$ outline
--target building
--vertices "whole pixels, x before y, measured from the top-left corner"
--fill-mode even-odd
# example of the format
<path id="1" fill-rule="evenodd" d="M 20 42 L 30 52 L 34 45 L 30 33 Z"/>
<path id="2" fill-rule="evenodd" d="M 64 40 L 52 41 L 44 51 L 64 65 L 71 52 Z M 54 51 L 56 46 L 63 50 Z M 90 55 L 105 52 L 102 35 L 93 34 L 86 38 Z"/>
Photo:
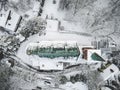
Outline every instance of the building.
<path id="1" fill-rule="evenodd" d="M 95 40 L 91 42 L 91 45 L 95 47 L 94 48 L 98 49 L 105 48 L 115 48 L 117 46 L 115 42 L 111 40 L 110 41 L 107 37 L 107 39 Z"/>
<path id="2" fill-rule="evenodd" d="M 82 47 L 82 55 L 83 53 L 82 58 L 88 61 L 104 61 L 104 60 L 101 56 L 101 50 L 95 49 L 91 46 L 92 47 L 88 46 L 90 47 Z"/>
<path id="3" fill-rule="evenodd" d="M 72 63 L 76 62 L 76 58 L 77 60 L 78 58 L 80 54 L 80 53 L 77 43 L 73 41 L 42 41 L 35 43 L 31 43 L 27 46 L 26 50 L 26 54 L 29 55 L 35 55 L 40 56 L 36 58 L 38 59 L 33 60 L 32 58 L 31 62 L 32 60 L 32 66 L 38 69 L 39 70 L 43 70 L 47 71 L 54 70 L 62 70 L 68 65 L 71 63 Z"/>
<path id="4" fill-rule="evenodd" d="M 49 71 L 52 70 L 63 70 L 64 68 L 64 67 L 63 63 L 55 61 L 47 60 L 42 60 L 44 61 L 40 60 L 42 61 L 36 61 L 32 62 L 32 66 L 38 69 L 39 70 Z"/>
<path id="5" fill-rule="evenodd" d="M 116 49 L 118 48 L 114 47 L 110 47 L 108 48 L 101 48 L 101 52 L 102 56 L 105 60 L 110 60 L 111 58 L 116 56 L 117 54 L 118 56 L 120 51 Z"/>
<path id="6" fill-rule="evenodd" d="M 110 55 L 112 54 L 112 50 L 111 52 L 110 48 L 101 48 L 101 52 L 102 56 L 104 59 L 105 61 L 106 59 L 106 61 L 110 59 Z"/>
<path id="7" fill-rule="evenodd" d="M 90 48 L 87 52 L 87 60 L 90 61 L 105 61 L 101 56 L 101 50 L 91 49 Z"/>
<path id="8" fill-rule="evenodd" d="M 28 46 L 26 51 L 28 55 L 38 55 L 40 57 L 50 58 L 54 58 L 63 57 L 63 58 L 76 57 L 76 58 L 79 57 L 80 53 L 77 43 L 72 41 L 65 42 L 63 41 L 42 41 L 38 43 L 30 43 Z"/>
<path id="9" fill-rule="evenodd" d="M 113 64 L 109 64 L 111 65 L 107 65 L 104 69 L 103 68 L 101 73 L 100 73 L 104 80 L 105 81 L 109 79 L 109 78 L 113 76 L 117 73 L 119 72 L 119 70 L 117 66 Z"/>
<path id="10" fill-rule="evenodd" d="M 17 30 L 19 25 L 22 18 L 21 16 L 14 12 L 10 10 L 8 11 L 4 14 L 1 14 L 0 21 L 0 26 L 4 28 L 12 31 L 16 31 Z"/>
<path id="11" fill-rule="evenodd" d="M 93 49 L 93 47 L 83 47 L 82 50 L 82 55 L 83 53 L 82 58 L 86 60 L 87 60 L 88 53 L 87 53 L 89 49 Z"/>
<path id="12" fill-rule="evenodd" d="M 57 20 L 49 19 L 47 19 L 47 23 L 46 30 L 55 32 L 58 31 L 60 24 L 61 23 Z"/>
<path id="13" fill-rule="evenodd" d="M 103 39 L 101 40 L 96 40 L 91 42 L 91 45 L 95 46 L 93 47 L 97 49 L 104 48 L 108 48 L 109 47 L 109 43 L 107 39 Z"/>

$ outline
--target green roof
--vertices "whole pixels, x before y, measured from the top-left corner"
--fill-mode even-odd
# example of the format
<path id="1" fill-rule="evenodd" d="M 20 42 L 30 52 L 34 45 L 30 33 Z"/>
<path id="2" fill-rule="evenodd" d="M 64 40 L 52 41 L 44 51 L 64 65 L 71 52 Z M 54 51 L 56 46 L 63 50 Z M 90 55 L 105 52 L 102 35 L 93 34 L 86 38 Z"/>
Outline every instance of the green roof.
<path id="1" fill-rule="evenodd" d="M 96 61 L 105 61 L 103 58 L 96 53 L 93 53 L 91 56 L 92 59 Z"/>
<path id="2" fill-rule="evenodd" d="M 73 47 L 69 48 L 61 47 L 62 48 L 58 47 L 59 48 L 55 47 L 57 48 L 49 47 L 46 48 L 40 47 L 39 48 L 37 47 L 35 48 L 31 50 L 32 49 L 27 49 L 27 54 L 30 55 L 38 55 L 40 57 L 54 58 L 61 57 L 78 57 L 80 53 L 79 48 L 77 47 Z"/>

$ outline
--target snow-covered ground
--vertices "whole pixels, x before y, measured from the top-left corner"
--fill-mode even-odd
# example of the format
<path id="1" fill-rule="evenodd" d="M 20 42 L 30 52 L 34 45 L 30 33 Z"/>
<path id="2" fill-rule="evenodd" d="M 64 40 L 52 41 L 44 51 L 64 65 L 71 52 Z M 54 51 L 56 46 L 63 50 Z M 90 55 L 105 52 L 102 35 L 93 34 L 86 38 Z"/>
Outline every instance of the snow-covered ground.
<path id="1" fill-rule="evenodd" d="M 61 26 L 64 27 L 65 32 L 67 30 L 68 31 L 81 32 L 85 32 L 86 33 L 84 29 L 82 27 L 80 22 L 68 21 L 66 19 L 66 15 L 65 11 L 63 11 L 59 10 L 59 6 L 60 0 L 56 0 L 56 4 L 53 4 L 53 0 L 46 0 L 45 3 L 44 7 L 43 8 L 43 12 L 41 16 L 42 18 L 46 18 L 46 17 L 50 19 L 56 19 L 60 21 L 61 22 Z"/>
<path id="2" fill-rule="evenodd" d="M 21 44 L 21 45 L 17 53 L 17 56 L 20 58 L 26 63 L 33 65 L 33 61 L 34 63 L 37 59 L 39 62 L 48 62 L 46 61 L 54 62 L 52 61 L 58 62 L 58 60 L 54 59 L 56 60 L 51 60 L 43 58 L 38 58 L 38 56 L 30 56 L 26 54 L 26 51 L 27 47 L 29 44 L 30 43 L 38 42 L 43 41 L 59 41 L 57 42 L 62 41 L 75 41 L 79 44 L 77 45 L 90 45 L 91 43 L 92 38 L 90 37 L 81 36 L 73 34 L 67 34 L 56 32 L 49 32 L 49 30 L 46 34 L 46 35 L 39 36 L 39 34 L 34 35 L 29 38 L 27 39 L 29 40 L 27 40 Z M 75 60 L 74 60 L 75 62 L 77 61 Z M 59 60 L 61 60 L 60 58 Z"/>
<path id="3" fill-rule="evenodd" d="M 26 41 L 22 43 L 17 53 L 17 56 L 22 59 L 25 63 L 27 63 L 31 65 L 38 65 L 38 63 L 42 62 L 46 63 L 44 62 L 51 62 L 51 66 L 52 64 L 52 62 L 64 61 L 66 59 L 62 59 L 60 58 L 56 60 L 57 59 L 52 59 L 52 60 L 45 58 L 41 58 L 37 56 L 32 56 L 32 55 L 30 56 L 26 54 L 26 49 L 28 44 L 31 43 L 43 41 L 59 41 L 57 42 L 62 41 L 76 41 L 79 46 L 90 46 L 91 44 L 91 42 L 93 38 L 90 35 L 90 37 L 86 35 L 81 35 L 77 34 L 77 32 L 84 32 L 84 31 L 80 25 L 80 23 L 78 22 L 66 21 L 64 20 L 65 16 L 65 15 L 64 11 L 61 11 L 57 8 L 59 8 L 59 4 L 60 0 L 56 0 L 56 4 L 53 4 L 53 0 L 45 0 L 45 5 L 44 3 L 43 11 L 41 16 L 42 18 L 46 18 L 47 15 L 48 19 L 51 19 L 50 23 L 52 22 L 53 25 L 51 26 L 52 25 L 48 26 L 50 25 L 47 26 L 52 28 L 47 29 L 49 28 L 46 29 L 46 35 L 39 36 L 38 34 L 31 36 Z M 75 31 L 76 33 L 68 33 L 70 32 L 66 33 L 62 32 L 62 33 L 57 31 L 57 30 L 55 29 L 59 27 L 54 26 L 54 21 L 56 19 L 61 22 L 61 26 L 63 26 L 65 31 L 67 30 L 68 31 Z M 76 60 L 75 60 L 69 59 L 71 60 L 67 60 L 75 63 L 76 63 Z M 57 24 L 58 26 L 58 22 L 56 20 L 55 23 L 56 21 L 55 25 Z M 78 60 L 85 62 L 79 58 Z M 37 63 L 33 63 L 36 61 L 37 61 Z M 53 18 L 53 22 L 52 20 Z M 54 29 L 56 30 L 53 30 Z"/>
<path id="4" fill-rule="evenodd" d="M 56 4 L 53 4 L 53 0 L 45 0 L 45 4 L 43 8 L 43 12 L 41 17 L 44 18 L 46 18 L 46 16 L 49 18 L 58 19 L 59 20 L 63 20 L 64 16 L 64 12 L 58 11 L 59 4 L 60 0 L 56 0 Z"/>
<path id="5" fill-rule="evenodd" d="M 83 83 L 82 82 L 78 82 L 74 84 L 73 84 L 70 82 L 69 82 L 64 85 L 62 85 L 59 87 L 64 89 L 62 90 L 88 90 L 87 86 Z"/>
<path id="6" fill-rule="evenodd" d="M 74 65 L 79 63 L 79 64 L 83 63 L 87 65 L 89 63 L 89 64 L 93 62 L 87 62 L 79 57 L 77 60 L 73 58 L 67 58 L 69 59 L 61 58 L 50 59 L 46 58 L 41 58 L 35 55 L 27 55 L 26 51 L 27 47 L 30 43 L 34 43 L 44 41 L 53 41 L 62 42 L 75 41 L 80 46 L 78 47 L 87 46 L 91 46 L 91 41 L 93 40 L 92 35 L 85 31 L 80 22 L 70 21 L 66 20 L 65 18 L 66 14 L 65 11 L 60 11 L 59 8 L 59 4 L 60 0 L 56 0 L 56 4 L 53 4 L 53 0 L 45 0 L 45 4 L 43 8 L 42 9 L 43 11 L 41 17 L 43 18 L 47 18 L 48 22 L 47 24 L 52 24 L 52 27 L 48 25 L 47 29 L 46 30 L 46 34 L 41 36 L 38 34 L 31 36 L 25 41 L 21 44 L 16 54 L 20 59 L 23 62 L 32 66 L 43 66 L 43 69 L 46 70 L 56 69 L 59 70 L 63 70 L 63 63 L 60 62 L 64 62 L 68 63 L 69 62 L 73 64 Z M 43 72 L 31 72 L 33 73 L 23 70 L 25 69 L 18 69 L 18 67 L 13 68 L 11 69 L 17 69 L 13 71 L 17 72 L 16 73 L 14 77 L 11 77 L 11 82 L 13 86 L 14 89 L 17 90 L 17 86 L 21 88 L 18 89 L 22 90 L 31 90 L 31 88 L 36 88 L 36 86 L 40 86 L 48 88 L 44 90 L 55 90 L 51 87 L 50 89 L 47 85 L 46 86 L 43 79 L 49 80 L 46 77 L 47 74 L 49 77 L 53 75 L 55 77 L 54 73 L 49 73 L 52 75 L 49 75 L 48 71 L 47 73 Z M 76 82 L 78 83 L 73 84 L 70 82 L 65 83 L 67 84 L 61 85 L 60 84 L 59 89 L 54 89 L 57 90 L 88 90 L 87 85 L 81 82 Z M 39 2 L 35 0 L 35 3 L 33 3 L 33 8 L 23 13 L 18 13 L 23 16 L 23 19 L 28 20 L 34 17 L 37 17 L 40 7 L 40 2 Z M 119 71 L 117 67 L 112 66 L 107 68 L 102 75 L 105 80 L 107 79 L 115 73 Z M 81 70 L 81 68 L 79 68 L 79 69 L 75 67 L 73 70 L 75 72 L 72 72 L 72 69 L 69 69 L 67 74 L 72 75 L 73 75 Z M 99 66 L 100 68 L 100 63 L 94 65 L 90 65 L 89 69 L 96 70 Z M 101 1 L 93 4 L 97 4 L 99 6 L 96 6 L 96 9 L 99 9 L 100 7 L 98 4 L 102 4 L 103 6 L 102 7 L 106 7 L 106 5 L 103 5 L 103 1 L 103 0 Z M 111 74 L 111 73 L 110 69 L 112 68 L 117 70 L 115 72 Z M 5 20 L 3 18 L 0 22 L 1 26 L 3 24 Z M 63 29 L 61 32 L 59 29 L 59 23 L 60 21 L 60 25 Z M 12 0 L 15 1 L 17 4 L 18 0 L 17 0 Z M 1 32 L 0 35 L 2 35 Z M 57 72 L 56 75 L 58 74 Z"/>

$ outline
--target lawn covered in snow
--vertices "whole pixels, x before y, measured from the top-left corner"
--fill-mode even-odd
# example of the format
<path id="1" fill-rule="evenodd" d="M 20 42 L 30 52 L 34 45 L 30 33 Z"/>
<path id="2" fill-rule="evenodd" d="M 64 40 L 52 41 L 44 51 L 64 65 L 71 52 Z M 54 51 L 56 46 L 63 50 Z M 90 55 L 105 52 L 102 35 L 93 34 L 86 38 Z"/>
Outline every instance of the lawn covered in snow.
<path id="1" fill-rule="evenodd" d="M 87 86 L 83 83 L 82 82 L 78 82 L 74 84 L 73 84 L 70 82 L 69 82 L 64 85 L 60 85 L 60 88 L 63 88 L 63 90 L 88 90 Z"/>

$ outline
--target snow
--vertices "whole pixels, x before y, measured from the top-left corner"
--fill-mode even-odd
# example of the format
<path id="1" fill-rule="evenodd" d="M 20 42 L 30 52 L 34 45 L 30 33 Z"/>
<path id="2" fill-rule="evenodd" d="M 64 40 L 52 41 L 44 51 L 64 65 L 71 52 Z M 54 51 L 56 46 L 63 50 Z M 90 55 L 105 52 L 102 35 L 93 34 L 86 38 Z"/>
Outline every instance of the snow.
<path id="1" fill-rule="evenodd" d="M 88 90 L 87 86 L 83 83 L 82 82 L 78 82 L 74 84 L 73 84 L 70 82 L 66 83 L 65 85 L 61 85 L 60 88 L 62 88 L 64 90 Z"/>
<path id="2" fill-rule="evenodd" d="M 112 90 L 110 88 L 106 87 L 101 87 L 101 90 Z"/>
<path id="3" fill-rule="evenodd" d="M 44 81 L 45 80 L 41 80 L 47 78 L 45 77 L 46 75 L 41 74 L 34 72 L 32 72 L 28 70 L 17 67 L 13 67 L 12 70 L 16 72 L 12 77 L 10 77 L 11 86 L 12 90 L 20 90 L 18 89 L 25 90 L 30 90 L 34 89 L 38 86 L 43 86 L 44 87 L 45 86 Z"/>
<path id="4" fill-rule="evenodd" d="M 46 17 L 48 14 L 48 18 L 53 18 L 54 19 L 59 18 L 57 19 L 62 20 L 64 16 L 64 13 L 63 12 L 61 13 L 62 12 L 58 10 L 60 0 L 56 0 L 56 4 L 53 4 L 53 0 L 45 0 L 45 4 L 43 10 L 43 12 L 41 16 L 42 18 L 46 18 Z"/>
<path id="5" fill-rule="evenodd" d="M 63 70 L 64 66 L 63 68 L 63 63 L 56 62 L 52 62 L 48 61 L 49 62 L 41 62 L 39 63 L 40 69 L 41 70 Z"/>
<path id="6" fill-rule="evenodd" d="M 39 2 L 36 2 L 34 3 L 33 12 L 39 12 L 40 4 Z"/>
<path id="7" fill-rule="evenodd" d="M 72 31 L 72 33 L 77 33 L 80 34 L 78 33 L 85 34 L 89 34 L 86 32 L 85 31 L 80 22 L 72 21 L 70 21 L 66 20 L 66 12 L 64 11 L 59 10 L 59 8 L 60 0 L 56 0 L 56 4 L 53 4 L 53 0 L 46 0 L 45 3 L 44 7 L 43 8 L 43 12 L 41 16 L 41 17 L 46 19 L 46 18 L 54 20 L 57 19 L 60 23 L 61 27 L 63 27 L 63 30 L 66 31 Z M 52 24 L 55 26 L 56 28 L 56 24 Z"/>
<path id="8" fill-rule="evenodd" d="M 46 35 L 40 36 L 38 34 L 34 35 L 29 38 L 27 39 L 29 40 L 27 40 L 21 44 L 21 46 L 18 51 L 17 54 L 17 56 L 23 60 L 24 62 L 32 65 L 32 61 L 35 61 L 36 59 L 36 57 L 31 56 L 31 57 L 26 54 L 26 50 L 28 45 L 30 44 L 28 43 L 34 43 L 42 41 L 59 41 L 57 42 L 63 41 L 67 41 L 65 42 L 70 41 L 76 41 L 78 45 L 90 45 L 91 43 L 91 39 L 93 38 L 81 36 L 73 34 L 67 34 L 56 32 L 47 32 Z M 45 59 L 42 58 L 39 58 L 40 63 L 41 62 L 48 62 L 43 60 Z"/>
<path id="9" fill-rule="evenodd" d="M 81 27 L 81 23 L 73 21 L 62 20 L 64 21 L 61 22 L 61 26 L 63 26 L 65 31 L 69 31 L 78 32 L 85 32 L 86 33 L 82 26 Z"/>
<path id="10" fill-rule="evenodd" d="M 45 0 L 45 5 L 43 8 L 42 18 L 46 18 L 47 16 L 47 22 L 46 35 L 39 36 L 39 34 L 34 35 L 29 37 L 26 41 L 22 43 L 17 53 L 17 56 L 24 62 L 33 66 L 41 69 L 42 70 L 62 70 L 64 69 L 63 64 L 63 62 L 68 62 L 73 64 L 78 64 L 78 62 L 85 63 L 89 63 L 79 57 L 77 62 L 75 59 L 71 58 L 66 59 L 62 58 L 49 59 L 47 58 L 41 58 L 35 55 L 28 55 L 26 54 L 26 50 L 29 46 L 33 47 L 34 46 L 42 46 L 46 47 L 50 45 L 55 44 L 54 48 L 55 47 L 63 47 L 63 43 L 69 43 L 69 47 L 75 46 L 76 44 L 76 42 L 79 46 L 80 47 L 86 45 L 86 46 L 90 46 L 91 45 L 92 37 L 88 37 L 87 35 L 78 35 L 77 33 L 79 32 L 83 34 L 83 32 L 86 33 L 82 26 L 81 28 L 81 23 L 72 21 L 65 21 L 65 13 L 61 11 L 58 10 L 60 0 L 56 0 L 57 4 L 53 4 L 53 0 Z M 69 82 L 64 85 L 60 85 L 60 88 L 66 90 L 88 90 L 87 86 L 84 83 L 80 82 L 73 84 L 70 82 Z M 11 17 L 12 19 L 7 22 L 6 27 L 6 28 L 14 31 L 19 20 L 20 16 L 13 12 L 12 11 Z M 102 77 L 103 75 L 104 80 L 106 80 L 113 75 L 119 71 L 117 67 L 113 64 L 110 66 L 101 73 Z M 33 9 L 26 12 L 24 15 L 26 14 L 30 17 L 25 20 L 27 20 L 37 16 L 38 13 L 40 8 L 40 3 L 35 1 Z M 36 84 L 43 84 L 43 82 L 39 79 L 34 80 L 34 81 L 38 80 L 38 82 L 33 85 L 30 85 L 34 82 L 27 84 L 21 80 L 20 79 L 20 87 L 24 88 L 25 89 L 30 89 L 36 86 Z M 91 57 L 90 57 L 93 52 L 95 52 L 100 55 L 101 55 L 101 51 L 99 50 L 88 50 L 88 60 L 91 60 Z M 8 14 L 6 14 L 6 17 L 4 14 L 2 18 L 0 18 L 0 26 L 4 26 L 5 25 Z M 72 33 L 58 32 L 59 28 L 59 23 L 64 27 L 64 31 L 71 31 L 76 33 Z M 104 3 L 104 6 L 103 4 L 103 0 L 102 0 L 97 3 L 96 9 L 100 9 L 101 8 L 98 4 L 102 4 L 103 6 L 102 7 L 106 7 Z M 24 39 L 23 37 L 18 35 L 17 37 L 21 39 L 22 42 Z M 17 77 L 13 77 L 12 80 L 14 81 L 19 78 L 19 76 Z M 112 74 L 109 69 L 113 69 L 114 71 Z M 17 0 L 11 0 L 17 3 L 19 1 Z M 18 84 L 19 85 L 19 79 L 16 84 Z M 27 77 L 30 74 L 26 74 Z M 25 77 L 24 77 L 25 79 L 27 78 Z M 28 80 L 27 80 L 28 82 L 30 81 Z M 74 42 L 75 44 L 72 43 Z M 95 67 L 96 68 L 98 65 Z M 33 78 L 35 78 L 34 76 Z M 40 78 L 39 76 L 38 78 Z M 38 42 L 40 43 L 37 43 Z M 51 42 L 53 43 L 50 43 Z M 56 44 L 57 43 L 59 44 Z"/>
<path id="11" fill-rule="evenodd" d="M 95 8 L 99 10 L 104 9 L 102 8 L 107 8 L 110 1 L 111 0 L 98 0 L 98 1 L 94 3 Z"/>
<path id="12" fill-rule="evenodd" d="M 28 47 L 29 43 L 34 43 L 42 41 L 53 41 L 53 42 L 57 41 L 59 42 L 64 41 L 68 42 L 66 41 L 76 41 L 78 45 L 91 45 L 92 37 L 82 36 L 74 34 L 61 32 L 58 32 L 59 28 L 59 21 L 61 21 L 61 24 L 64 20 L 64 12 L 59 11 L 58 9 L 60 0 L 55 1 L 58 3 L 54 4 L 53 5 L 53 0 L 45 0 L 45 4 L 43 8 L 43 12 L 41 16 L 43 19 L 44 17 L 47 21 L 46 35 L 40 36 L 38 34 L 30 37 L 27 41 L 23 43 L 17 53 L 17 56 L 21 58 L 23 61 L 32 65 L 34 65 L 32 64 L 38 57 L 32 56 L 28 56 L 26 53 L 27 45 Z M 79 30 L 83 30 L 79 27 L 75 28 L 73 27 L 77 27 L 76 26 L 76 24 L 72 25 L 71 22 L 69 25 L 68 23 L 68 21 L 65 25 L 64 23 L 62 24 L 64 27 L 68 27 L 68 26 L 72 29 L 69 30 L 75 30 L 73 29 Z M 44 59 L 39 57 L 39 62 L 38 63 L 42 62 L 40 63 L 50 62 L 51 60 L 46 61 L 47 59 L 48 58 L 44 58 Z M 65 61 L 64 59 L 59 59 L 61 58 L 57 59 L 58 62 L 58 60 L 61 61 Z M 77 60 L 72 59 L 74 60 L 70 59 L 72 60 L 68 60 L 66 61 L 73 61 L 73 60 L 75 61 Z M 52 60 L 52 62 L 57 62 L 54 60 Z M 36 65 L 34 63 L 35 66 L 38 65 L 37 62 Z M 53 65 L 51 66 L 53 66 L 57 65 L 55 64 Z M 30 16 L 34 16 L 33 14 Z M 46 18 L 46 16 L 48 16 L 47 19 Z M 77 25 L 78 27 L 79 25 L 78 23 Z"/>
<path id="13" fill-rule="evenodd" d="M 15 7 L 9 8 L 14 11 L 21 16 L 22 16 L 23 20 L 27 21 L 33 18 L 38 16 L 39 9 L 41 8 L 40 2 L 42 1 L 40 0 L 41 1 L 35 0 L 27 0 L 31 2 L 28 4 L 29 3 L 25 0 L 21 1 L 21 5 L 19 4 L 19 0 L 10 0 L 10 4 L 15 3 L 13 4 L 18 4 L 17 8 L 18 6 L 18 11 L 14 10 L 16 8 L 13 8 Z M 22 8 L 22 5 L 24 5 L 26 6 Z M 26 10 L 21 10 L 24 8 Z M 28 5 L 25 5 L 26 4 Z"/>

